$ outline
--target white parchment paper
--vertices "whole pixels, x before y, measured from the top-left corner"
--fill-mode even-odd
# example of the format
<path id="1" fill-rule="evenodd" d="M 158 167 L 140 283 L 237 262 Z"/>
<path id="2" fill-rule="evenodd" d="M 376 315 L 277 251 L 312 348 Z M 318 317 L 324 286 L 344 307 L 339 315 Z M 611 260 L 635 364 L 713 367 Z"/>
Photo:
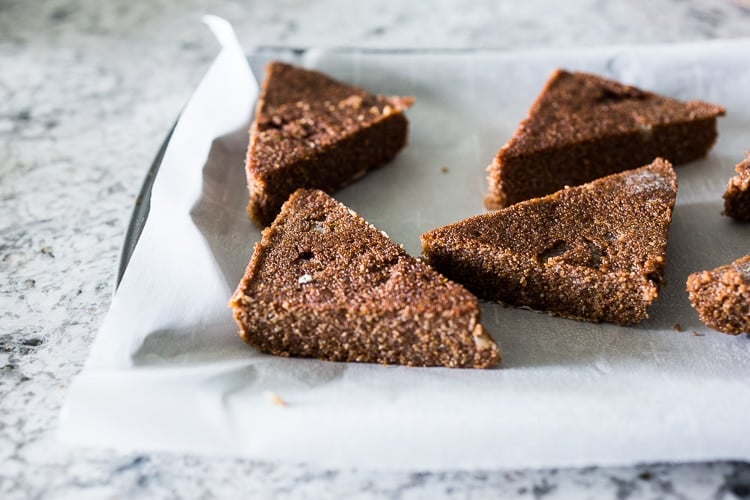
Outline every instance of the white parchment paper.
<path id="1" fill-rule="evenodd" d="M 335 363 L 260 355 L 240 340 L 226 304 L 260 235 L 247 219 L 243 162 L 257 85 L 227 26 L 214 21 L 224 47 L 181 115 L 153 188 L 150 217 L 84 369 L 72 385 L 61 419 L 59 435 L 68 442 L 125 449 L 200 452 L 329 465 L 410 469 L 459 469 L 477 467 L 537 467 L 750 458 L 747 417 L 750 412 L 750 339 L 746 336 L 731 337 L 705 329 L 689 305 L 684 284 L 689 272 L 721 265 L 750 252 L 750 226 L 737 224 L 720 215 L 722 193 L 735 165 L 750 146 L 750 40 L 698 44 L 516 52 L 370 52 L 319 50 L 281 54 L 286 58 L 380 93 L 417 96 L 410 112 L 410 143 L 394 162 L 335 195 L 417 256 L 421 232 L 483 211 L 486 165 L 518 125 L 552 70 L 556 67 L 592 71 L 681 99 L 703 99 L 727 106 L 728 116 L 720 120 L 720 140 L 707 158 L 678 168 L 680 189 L 670 235 L 666 285 L 647 322 L 628 328 L 578 322 L 493 304 L 483 305 L 484 321 L 505 354 L 501 368 L 483 371 Z M 278 407 L 263 394 L 270 390 L 289 403 Z M 250 56 L 258 64 L 267 55 Z"/>

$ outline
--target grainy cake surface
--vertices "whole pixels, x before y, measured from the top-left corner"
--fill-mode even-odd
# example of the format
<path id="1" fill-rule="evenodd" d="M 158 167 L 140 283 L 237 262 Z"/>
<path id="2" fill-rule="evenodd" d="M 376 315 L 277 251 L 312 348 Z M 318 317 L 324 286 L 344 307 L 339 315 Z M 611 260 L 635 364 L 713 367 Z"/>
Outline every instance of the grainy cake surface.
<path id="1" fill-rule="evenodd" d="M 256 245 L 250 264 L 230 303 L 239 326 L 242 338 L 263 352 L 284 356 L 314 357 L 334 361 L 353 361 L 420 366 L 474 367 L 483 368 L 496 364 L 500 358 L 498 347 L 481 325 L 477 299 L 463 287 L 446 279 L 424 263 L 410 256 L 383 233 L 320 190 L 300 189 L 291 196 L 272 225 L 264 231 L 262 241 Z"/>
<path id="2" fill-rule="evenodd" d="M 677 190 L 677 179 L 669 162 L 658 158 L 650 165 L 610 176 L 579 186 L 562 190 L 548 196 L 524 201 L 504 209 L 477 216 L 428 232 L 422 236 L 423 251 L 431 265 L 450 278 L 464 285 L 480 297 L 551 312 L 568 318 L 628 324 L 639 322 L 647 317 L 647 308 L 656 299 L 664 273 L 668 231 Z"/>
<path id="3" fill-rule="evenodd" d="M 698 313 L 702 322 L 713 329 L 730 334 L 750 333 L 750 254 L 737 260 L 731 264 L 719 267 L 712 270 L 693 273 L 688 277 L 687 288 L 691 303 Z"/>
<path id="4" fill-rule="evenodd" d="M 568 186 L 574 186 L 611 174 L 647 164 L 657 157 L 662 157 L 677 165 L 705 156 L 717 138 L 716 117 L 726 113 L 722 107 L 700 101 L 683 102 L 590 74 L 558 70 L 553 73 L 525 119 L 507 144 L 502 147 L 488 169 L 489 192 L 484 202 L 489 209 L 502 208 L 523 200 L 548 194 Z"/>
<path id="5" fill-rule="evenodd" d="M 724 214 L 740 221 L 746 222 L 750 222 L 750 153 L 748 153 L 746 159 L 736 166 L 737 175 L 733 176 L 729 181 L 727 189 L 723 196 L 724 200 Z"/>
<path id="6" fill-rule="evenodd" d="M 246 162 L 247 177 L 250 196 L 248 211 L 251 218 L 258 226 L 264 227 L 271 223 L 285 200 L 299 187 L 319 188 L 331 193 L 365 174 L 365 172 L 389 162 L 406 143 L 407 121 L 402 111 L 414 103 L 412 98 L 378 96 L 356 87 L 339 82 L 321 73 L 278 62 L 271 62 L 267 67 L 267 73 L 250 132 L 250 142 Z"/>

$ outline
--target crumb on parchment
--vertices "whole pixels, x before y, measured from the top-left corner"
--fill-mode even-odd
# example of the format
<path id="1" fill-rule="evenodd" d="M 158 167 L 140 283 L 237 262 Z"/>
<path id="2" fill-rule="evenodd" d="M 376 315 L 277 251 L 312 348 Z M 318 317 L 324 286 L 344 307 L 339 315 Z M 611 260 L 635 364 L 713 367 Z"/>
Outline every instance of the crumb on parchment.
<path id="1" fill-rule="evenodd" d="M 265 391 L 263 394 L 267 401 L 277 406 L 283 407 L 288 405 L 288 403 L 276 393 L 272 391 Z"/>

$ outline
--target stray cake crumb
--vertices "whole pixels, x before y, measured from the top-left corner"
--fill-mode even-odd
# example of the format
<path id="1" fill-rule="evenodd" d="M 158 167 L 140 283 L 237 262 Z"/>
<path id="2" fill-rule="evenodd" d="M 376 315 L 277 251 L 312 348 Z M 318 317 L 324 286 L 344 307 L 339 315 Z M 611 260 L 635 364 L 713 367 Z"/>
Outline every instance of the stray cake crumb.
<path id="1" fill-rule="evenodd" d="M 692 332 L 693 336 L 705 336 L 705 334 L 697 332 L 698 331 L 694 331 Z"/>
<path id="2" fill-rule="evenodd" d="M 276 393 L 272 391 L 265 391 L 264 396 L 269 402 L 277 406 L 283 407 L 288 406 L 288 403 Z"/>
<path id="3" fill-rule="evenodd" d="M 679 323 L 675 323 L 673 327 L 673 329 L 677 332 L 681 332 L 683 331 L 682 327 Z"/>
<path id="4" fill-rule="evenodd" d="M 446 166 L 442 166 L 440 170 L 442 172 L 440 173 L 447 174 L 449 172 L 449 168 Z"/>

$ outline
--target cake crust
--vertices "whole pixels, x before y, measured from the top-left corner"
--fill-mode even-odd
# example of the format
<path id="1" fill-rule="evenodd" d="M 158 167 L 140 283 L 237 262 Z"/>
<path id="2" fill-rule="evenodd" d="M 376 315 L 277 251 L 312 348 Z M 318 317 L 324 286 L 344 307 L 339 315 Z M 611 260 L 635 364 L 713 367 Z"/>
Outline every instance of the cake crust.
<path id="1" fill-rule="evenodd" d="M 490 209 L 502 208 L 524 200 L 549 194 L 565 187 L 579 185 L 607 175 L 641 166 L 660 156 L 677 165 L 705 156 L 717 138 L 716 117 L 726 114 L 724 108 L 701 101 L 683 102 L 590 74 L 557 69 L 550 77 L 541 93 L 509 142 L 502 147 L 488 168 L 489 191 L 484 204 Z"/>
<path id="2" fill-rule="evenodd" d="M 319 72 L 279 62 L 273 62 L 268 65 L 250 134 L 250 139 L 246 161 L 247 179 L 250 197 L 248 211 L 250 218 L 261 228 L 271 223 L 285 200 L 298 188 L 318 188 L 332 193 L 362 176 L 368 171 L 388 163 L 406 144 L 408 124 L 403 111 L 413 104 L 413 98 L 374 95 L 360 88 L 339 82 Z"/>
<path id="3" fill-rule="evenodd" d="M 692 305 L 697 311 L 702 322 L 712 329 L 725 333 L 735 335 L 742 333 L 750 333 L 750 254 L 730 264 L 706 271 L 697 272 L 690 275 L 686 283 L 690 301 Z"/>
<path id="4" fill-rule="evenodd" d="M 748 152 L 744 161 L 740 162 L 735 168 L 737 174 L 730 179 L 726 190 L 723 196 L 724 202 L 724 214 L 739 221 L 746 222 L 750 222 L 750 152 Z"/>
<path id="5" fill-rule="evenodd" d="M 562 190 L 547 196 L 521 202 L 504 209 L 477 216 L 422 234 L 423 252 L 431 265 L 451 279 L 463 284 L 480 298 L 524 306 L 569 318 L 596 322 L 603 321 L 625 325 L 639 322 L 648 316 L 647 309 L 657 298 L 665 267 L 668 230 L 677 191 L 677 178 L 669 162 L 659 158 L 648 166 L 612 175 L 583 185 Z"/>
<path id="6" fill-rule="evenodd" d="M 408 255 L 402 248 L 349 209 L 321 191 L 300 189 L 291 196 L 272 225 L 263 232 L 262 241 L 257 244 L 245 274 L 230 302 L 243 339 L 261 351 L 282 356 L 313 357 L 333 361 L 349 361 L 407 365 L 487 368 L 500 361 L 499 349 L 480 323 L 480 311 L 477 299 L 463 287 L 446 279 L 426 264 Z"/>

